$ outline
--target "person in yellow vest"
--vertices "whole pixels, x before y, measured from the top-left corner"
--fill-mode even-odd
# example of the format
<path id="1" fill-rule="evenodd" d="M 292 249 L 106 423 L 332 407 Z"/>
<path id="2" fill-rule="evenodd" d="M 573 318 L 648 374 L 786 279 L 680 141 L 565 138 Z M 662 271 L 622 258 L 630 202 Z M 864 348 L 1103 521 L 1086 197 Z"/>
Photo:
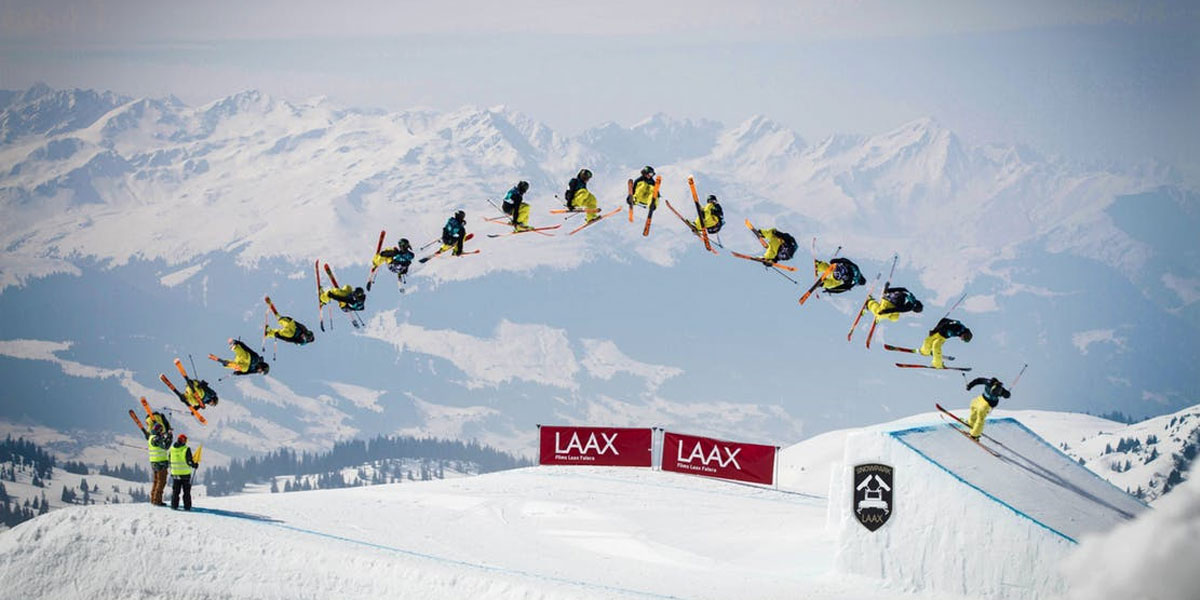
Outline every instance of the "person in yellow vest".
<path id="1" fill-rule="evenodd" d="M 162 422 L 155 420 L 151 426 L 151 431 L 146 433 L 152 474 L 153 478 L 150 499 L 151 504 L 157 506 L 164 506 L 162 497 L 165 489 L 169 464 L 169 448 L 171 444 L 171 434 L 164 426 Z"/>
<path id="2" fill-rule="evenodd" d="M 978 440 L 982 433 L 986 417 L 994 407 L 998 405 L 1001 398 L 1007 398 L 1011 397 L 1011 392 L 1004 387 L 1000 380 L 994 377 L 990 378 L 979 377 L 967 384 L 966 389 L 968 390 L 977 385 L 983 385 L 983 393 L 971 401 L 969 417 L 967 422 L 970 429 L 970 436 L 974 439 Z"/>
<path id="3" fill-rule="evenodd" d="M 169 450 L 169 471 L 173 481 L 173 487 L 171 509 L 178 510 L 181 494 L 185 511 L 190 511 L 192 507 L 191 489 L 192 485 L 191 477 L 194 469 L 199 466 L 193 459 L 191 450 L 188 446 L 186 434 L 180 434 Z"/>

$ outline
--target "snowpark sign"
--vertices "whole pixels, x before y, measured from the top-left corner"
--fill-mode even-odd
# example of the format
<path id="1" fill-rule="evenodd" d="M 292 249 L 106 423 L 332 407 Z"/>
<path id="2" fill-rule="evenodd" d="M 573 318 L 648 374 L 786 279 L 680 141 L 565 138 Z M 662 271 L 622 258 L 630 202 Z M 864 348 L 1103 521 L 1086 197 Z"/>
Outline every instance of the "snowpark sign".
<path id="1" fill-rule="evenodd" d="M 661 470 L 741 481 L 766 485 L 773 485 L 776 452 L 777 448 L 773 446 L 735 442 L 668 432 L 664 432 Z"/>
<path id="2" fill-rule="evenodd" d="M 652 467 L 652 454 L 653 432 L 651 428 L 616 428 L 540 426 L 540 449 L 539 464 L 548 465 L 629 466 Z"/>
<path id="3" fill-rule="evenodd" d="M 887 465 L 872 463 L 854 466 L 853 486 L 853 513 L 858 521 L 871 532 L 881 527 L 891 517 L 893 505 L 893 468 Z"/>

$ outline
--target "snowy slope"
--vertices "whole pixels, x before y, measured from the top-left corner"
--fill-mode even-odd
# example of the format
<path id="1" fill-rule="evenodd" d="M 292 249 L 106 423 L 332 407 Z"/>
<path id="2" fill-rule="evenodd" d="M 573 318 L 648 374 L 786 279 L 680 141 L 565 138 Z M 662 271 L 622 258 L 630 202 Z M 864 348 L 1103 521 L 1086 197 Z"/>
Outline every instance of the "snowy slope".
<path id="1" fill-rule="evenodd" d="M 181 596 L 191 598 L 708 598 L 925 599 L 1053 597 L 1060 584 L 1027 573 L 1006 590 L 973 586 L 965 596 L 938 590 L 932 569 L 919 578 L 903 570 L 864 577 L 845 572 L 835 564 L 834 555 L 847 549 L 836 527 L 826 527 L 827 514 L 837 514 L 824 496 L 755 487 L 643 469 L 568 467 L 537 467 L 473 477 L 340 490 L 201 499 L 191 515 L 138 505 L 75 508 L 54 512 L 0 535 L 0 586 L 20 597 L 92 598 Z M 904 482 L 921 500 L 906 498 L 897 515 L 881 532 L 888 552 L 897 557 L 918 556 L 913 549 L 933 542 L 958 544 L 950 555 L 976 551 L 981 539 L 965 536 L 960 526 L 971 527 L 972 502 L 952 477 L 930 477 Z M 1042 564 L 1042 574 L 1075 547 L 1058 535 L 1021 537 L 1001 518 L 988 540 L 988 555 L 1020 557 L 1020 564 Z M 987 582 L 978 562 L 951 562 L 959 581 Z M 815 488 L 821 473 L 793 477 L 794 487 Z M 1161 590 L 1179 590 L 1177 577 L 1160 580 Z M 962 441 L 963 455 L 991 459 Z M 947 511 L 966 513 L 950 524 L 939 521 Z M 187 560 L 162 560 L 185 547 Z M 1029 480 L 1017 480 L 1009 489 L 1028 489 Z M 780 471 L 800 473 L 786 459 Z M 947 554 L 925 556 L 945 564 Z M 1110 559 L 1096 557 L 1093 567 Z"/>

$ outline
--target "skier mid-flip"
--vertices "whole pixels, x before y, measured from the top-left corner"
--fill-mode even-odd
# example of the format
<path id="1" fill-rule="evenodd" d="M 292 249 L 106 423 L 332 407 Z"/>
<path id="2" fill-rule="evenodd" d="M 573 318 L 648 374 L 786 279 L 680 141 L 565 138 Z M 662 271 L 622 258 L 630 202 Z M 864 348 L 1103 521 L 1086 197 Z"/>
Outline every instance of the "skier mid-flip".
<path id="1" fill-rule="evenodd" d="M 932 356 L 931 367 L 938 369 L 944 368 L 942 350 L 943 344 L 950 338 L 959 337 L 966 343 L 970 342 L 973 337 L 971 330 L 957 320 L 943 317 L 929 333 L 918 351 L 920 355 Z"/>
<path id="2" fill-rule="evenodd" d="M 977 385 L 984 385 L 982 394 L 973 399 L 970 405 L 970 412 L 967 423 L 970 428 L 969 434 L 973 439 L 978 440 L 982 433 L 986 417 L 993 408 L 997 406 L 1001 398 L 1007 398 L 1011 397 L 1011 392 L 1005 388 L 1000 380 L 994 377 L 990 378 L 979 377 L 968 383 L 965 389 L 969 390 Z"/>
<path id="3" fill-rule="evenodd" d="M 503 200 L 502 209 L 505 214 L 512 217 L 512 223 L 515 231 L 525 231 L 531 229 L 528 223 L 530 208 L 523 198 L 525 193 L 529 191 L 530 184 L 526 181 L 521 180 L 507 192 Z"/>
<path id="4" fill-rule="evenodd" d="M 725 222 L 722 209 L 716 196 L 710 194 L 706 200 L 706 204 L 701 208 L 702 216 L 691 222 L 693 226 L 698 232 L 702 227 L 711 235 L 715 235 L 720 232 Z"/>
<path id="5" fill-rule="evenodd" d="M 798 246 L 794 237 L 790 234 L 774 228 L 767 229 L 755 229 L 754 233 L 766 244 L 766 249 L 760 259 L 764 264 L 771 266 L 778 262 L 790 260 L 794 255 Z"/>
<path id="6" fill-rule="evenodd" d="M 397 275 L 399 283 L 403 284 L 415 255 L 407 238 L 401 238 L 394 247 L 381 249 L 373 258 L 372 266 L 377 267 L 383 264 L 387 264 L 389 271 Z"/>
<path id="7" fill-rule="evenodd" d="M 219 363 L 224 367 L 232 370 L 234 375 L 269 374 L 270 365 L 258 354 L 241 341 L 230 338 L 228 342 L 235 356 L 233 360 L 222 359 L 210 353 L 209 358 Z"/>
<path id="8" fill-rule="evenodd" d="M 885 319 L 893 321 L 898 321 L 900 314 L 910 312 L 921 313 L 924 305 L 910 292 L 906 288 L 885 286 L 880 301 L 869 296 L 867 302 L 867 309 L 875 315 L 875 323 Z"/>
<path id="9" fill-rule="evenodd" d="M 279 327 L 273 329 L 264 323 L 264 344 L 267 337 L 273 337 L 279 340 L 299 345 L 304 345 L 314 341 L 315 337 L 312 331 L 292 317 L 280 315 L 268 296 L 265 299 L 271 312 L 278 321 Z"/>
<path id="10" fill-rule="evenodd" d="M 579 171 L 577 175 L 569 181 L 567 189 L 564 193 L 564 198 L 567 210 L 574 212 L 582 211 L 586 213 L 586 222 L 591 222 L 601 217 L 596 196 L 587 189 L 587 185 L 592 177 L 592 172 L 588 169 L 584 168 Z"/>
<path id="11" fill-rule="evenodd" d="M 866 281 L 859 268 L 855 263 L 846 258 L 836 257 L 827 262 L 814 259 L 814 275 L 819 277 L 828 272 L 820 282 L 824 292 L 828 294 L 836 294 L 846 292 L 857 286 L 865 285 Z"/>
<path id="12" fill-rule="evenodd" d="M 641 171 L 639 177 L 633 181 L 632 191 L 627 197 L 626 202 L 631 208 L 635 205 L 645 206 L 652 211 L 657 207 L 657 197 L 655 191 L 656 180 L 655 179 L 656 172 L 652 166 L 645 166 Z"/>
<path id="13" fill-rule="evenodd" d="M 463 252 L 463 246 L 466 236 L 466 217 L 464 211 L 458 209 L 446 223 L 443 228 L 441 237 L 442 245 L 438 252 L 441 253 L 451 249 L 453 256 L 460 256 Z"/>

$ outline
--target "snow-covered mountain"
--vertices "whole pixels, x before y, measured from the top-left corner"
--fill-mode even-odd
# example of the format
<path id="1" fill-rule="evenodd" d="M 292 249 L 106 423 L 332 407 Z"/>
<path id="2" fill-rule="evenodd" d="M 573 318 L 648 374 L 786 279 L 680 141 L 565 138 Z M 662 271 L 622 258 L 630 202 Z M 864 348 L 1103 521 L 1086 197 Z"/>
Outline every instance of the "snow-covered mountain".
<path id="1" fill-rule="evenodd" d="M 978 342 L 953 349 L 979 373 L 1011 377 L 1024 361 L 1033 364 L 1011 406 L 1153 415 L 1195 404 L 1198 317 L 1189 309 L 1200 297 L 1197 196 L 1154 172 L 1086 169 L 1017 148 L 971 145 L 929 118 L 873 135 L 837 135 L 813 144 L 761 115 L 732 126 L 656 115 L 627 129 L 611 122 L 570 138 L 506 107 L 389 112 L 338 107 L 323 99 L 294 103 L 249 91 L 193 108 L 173 99 L 132 99 L 105 92 L 37 88 L 2 95 L 4 142 L 0 147 L 0 315 L 0 374 L 13 383 L 0 405 L 0 418 L 84 436 L 93 431 L 118 444 L 129 431 L 123 412 L 143 394 L 162 406 L 173 401 L 156 381 L 175 355 L 219 353 L 226 337 L 259 335 L 264 293 L 312 327 L 312 260 L 328 261 L 341 279 L 361 283 L 379 229 L 425 244 L 454 209 L 467 208 L 471 231 L 493 232 L 479 217 L 519 178 L 533 183 L 534 222 L 544 222 L 569 177 L 586 165 L 602 207 L 621 203 L 627 179 L 646 163 L 659 169 L 667 199 L 690 199 L 683 176 L 694 173 L 702 195 L 718 194 L 730 221 L 722 237 L 728 249 L 756 251 L 740 221 L 789 230 L 802 240 L 816 236 L 823 254 L 840 244 L 870 277 L 901 255 L 895 282 L 915 290 L 930 308 L 921 318 L 881 327 L 881 339 L 912 346 L 964 290 L 969 296 L 956 314 L 976 330 Z M 477 238 L 480 255 L 417 269 L 403 297 L 390 282 L 371 294 L 367 329 L 352 335 L 343 319 L 313 347 L 267 349 L 277 367 L 267 379 L 222 382 L 222 408 L 213 415 L 214 454 L 240 455 L 278 445 L 317 450 L 345 437 L 391 432 L 479 438 L 518 452 L 530 451 L 535 423 L 669 424 L 702 433 L 788 444 L 816 432 L 929 408 L 929 397 L 969 399 L 957 380 L 931 373 L 895 373 L 888 361 L 839 341 L 863 293 L 796 308 L 794 287 L 741 261 L 707 257 L 670 213 L 660 212 L 649 240 L 617 218 L 577 236 Z M 200 373 L 215 381 L 214 368 L 204 362 Z"/>

